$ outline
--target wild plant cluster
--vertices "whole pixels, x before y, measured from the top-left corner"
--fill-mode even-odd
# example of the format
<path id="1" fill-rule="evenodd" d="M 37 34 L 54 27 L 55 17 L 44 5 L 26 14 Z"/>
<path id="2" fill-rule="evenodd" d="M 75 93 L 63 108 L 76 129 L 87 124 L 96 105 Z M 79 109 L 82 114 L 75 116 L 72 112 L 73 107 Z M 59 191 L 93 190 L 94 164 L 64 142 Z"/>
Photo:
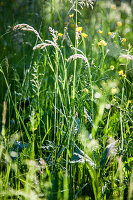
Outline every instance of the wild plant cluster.
<path id="1" fill-rule="evenodd" d="M 11 199 L 42 200 L 46 199 L 69 200 L 73 199 L 82 200 L 97 200 L 101 199 L 106 200 L 131 200 L 133 197 L 133 164 L 133 103 L 132 96 L 133 84 L 132 80 L 133 74 L 133 53 L 132 14 L 133 6 L 126 3 L 114 3 L 110 1 L 74 0 L 52 0 L 42 2 L 42 22 L 40 26 L 40 30 L 26 23 L 19 23 L 14 25 L 11 33 L 15 38 L 14 47 L 16 54 L 20 51 L 23 56 L 23 61 L 29 55 L 31 59 L 28 67 L 24 67 L 21 74 L 15 67 L 9 74 L 10 64 L 7 57 L 0 63 L 0 76 L 2 76 L 5 86 L 4 97 L 2 104 L 0 139 L 0 199 L 4 200 Z M 27 47 L 29 45 L 30 52 Z"/>

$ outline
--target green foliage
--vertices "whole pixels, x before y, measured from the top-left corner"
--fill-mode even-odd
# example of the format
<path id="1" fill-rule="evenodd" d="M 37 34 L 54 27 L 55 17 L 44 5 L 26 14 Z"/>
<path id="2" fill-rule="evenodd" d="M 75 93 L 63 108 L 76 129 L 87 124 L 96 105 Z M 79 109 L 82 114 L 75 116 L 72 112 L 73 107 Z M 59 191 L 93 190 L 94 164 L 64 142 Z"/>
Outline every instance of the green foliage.
<path id="1" fill-rule="evenodd" d="M 108 1 L 55 0 L 38 2 L 25 3 L 22 10 L 18 6 L 24 2 L 18 0 L 17 6 L 12 2 L 12 7 L 17 14 L 20 9 L 20 16 L 17 22 L 12 21 L 11 26 L 15 23 L 12 31 L 10 27 L 4 29 L 5 33 L 0 32 L 2 40 L 1 44 L 6 43 L 4 52 L 0 58 L 1 62 L 0 67 L 1 92 L 0 109 L 1 113 L 0 146 L 0 199 L 33 199 L 37 200 L 42 199 L 57 199 L 61 200 L 76 199 L 93 199 L 97 200 L 102 199 L 126 199 L 130 200 L 133 196 L 133 182 L 132 178 L 133 174 L 133 152 L 132 141 L 133 143 L 132 122 L 133 114 L 132 87 L 133 59 L 132 36 L 131 32 L 132 28 L 131 6 L 127 3 L 122 3 L 118 5 Z M 0 3 L 0 8 L 4 14 L 9 1 Z M 26 13 L 22 19 L 23 9 Z M 39 18 L 41 21 L 38 27 Z M 9 24 L 4 19 L 5 24 Z M 21 23 L 25 20 L 25 24 Z"/>

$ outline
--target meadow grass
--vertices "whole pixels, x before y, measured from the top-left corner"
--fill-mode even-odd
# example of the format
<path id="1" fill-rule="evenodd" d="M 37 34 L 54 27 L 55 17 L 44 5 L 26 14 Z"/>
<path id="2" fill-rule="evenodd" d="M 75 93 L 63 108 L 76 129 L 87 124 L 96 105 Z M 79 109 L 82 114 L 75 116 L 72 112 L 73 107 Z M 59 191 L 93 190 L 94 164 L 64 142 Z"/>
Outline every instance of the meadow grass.
<path id="1" fill-rule="evenodd" d="M 21 47 L 23 57 L 29 55 L 31 59 L 28 67 L 24 67 L 23 74 L 14 68 L 9 74 L 10 63 L 7 58 L 2 61 L 0 65 L 0 75 L 5 85 L 4 98 L 1 106 L 2 114 L 0 140 L 0 199 L 4 200 L 9 199 L 24 199 L 28 200 L 51 199 L 67 200 L 72 199 L 84 200 L 115 199 L 122 200 L 126 199 L 131 200 L 133 197 L 133 145 L 132 118 L 133 114 L 132 89 L 133 65 L 132 30 L 132 7 L 128 3 L 114 4 L 109 1 L 97 1 L 97 2 L 78 0 L 53 0 L 42 3 L 42 22 L 39 30 L 26 23 L 19 23 L 13 27 L 12 33 L 19 39 L 24 36 L 24 41 Z M 30 51 L 27 48 L 28 40 L 31 40 Z M 16 49 L 18 48 L 16 40 Z"/>

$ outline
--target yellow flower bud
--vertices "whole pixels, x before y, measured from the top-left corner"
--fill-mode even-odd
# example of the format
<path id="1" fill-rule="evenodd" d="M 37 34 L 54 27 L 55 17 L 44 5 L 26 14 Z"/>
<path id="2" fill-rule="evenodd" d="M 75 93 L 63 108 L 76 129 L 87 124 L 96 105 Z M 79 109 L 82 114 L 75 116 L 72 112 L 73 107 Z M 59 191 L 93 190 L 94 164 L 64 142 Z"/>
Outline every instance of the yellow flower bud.
<path id="1" fill-rule="evenodd" d="M 85 87 L 84 91 L 87 95 L 89 92 L 90 91 L 86 88 Z"/>

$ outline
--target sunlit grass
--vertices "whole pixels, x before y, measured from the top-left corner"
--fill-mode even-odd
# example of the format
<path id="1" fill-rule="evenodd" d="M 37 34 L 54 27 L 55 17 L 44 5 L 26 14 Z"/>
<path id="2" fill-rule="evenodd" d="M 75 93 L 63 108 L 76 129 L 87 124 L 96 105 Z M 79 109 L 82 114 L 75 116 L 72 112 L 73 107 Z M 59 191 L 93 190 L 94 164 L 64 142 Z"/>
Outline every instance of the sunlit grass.
<path id="1" fill-rule="evenodd" d="M 52 0 L 42 4 L 44 23 L 45 29 L 38 30 L 26 23 L 18 23 L 13 29 L 13 35 L 27 36 L 21 44 L 23 51 L 23 56 L 31 56 L 26 47 L 31 36 L 34 38 L 32 44 L 32 58 L 29 66 L 23 70 L 23 75 L 14 69 L 9 74 L 10 63 L 7 59 L 0 63 L 0 74 L 5 85 L 4 97 L 1 116 L 2 118 L 0 140 L 0 199 L 57 199 L 61 200 L 76 199 L 93 199 L 97 200 L 102 199 L 132 199 L 132 177 L 133 149 L 132 144 L 133 140 L 132 129 L 132 77 L 133 71 L 132 52 L 133 54 L 131 27 L 132 27 L 131 8 L 128 4 L 123 4 L 117 5 L 110 2 L 98 1 L 96 5 L 87 1 Z M 44 11 L 44 4 L 46 8 Z"/>

